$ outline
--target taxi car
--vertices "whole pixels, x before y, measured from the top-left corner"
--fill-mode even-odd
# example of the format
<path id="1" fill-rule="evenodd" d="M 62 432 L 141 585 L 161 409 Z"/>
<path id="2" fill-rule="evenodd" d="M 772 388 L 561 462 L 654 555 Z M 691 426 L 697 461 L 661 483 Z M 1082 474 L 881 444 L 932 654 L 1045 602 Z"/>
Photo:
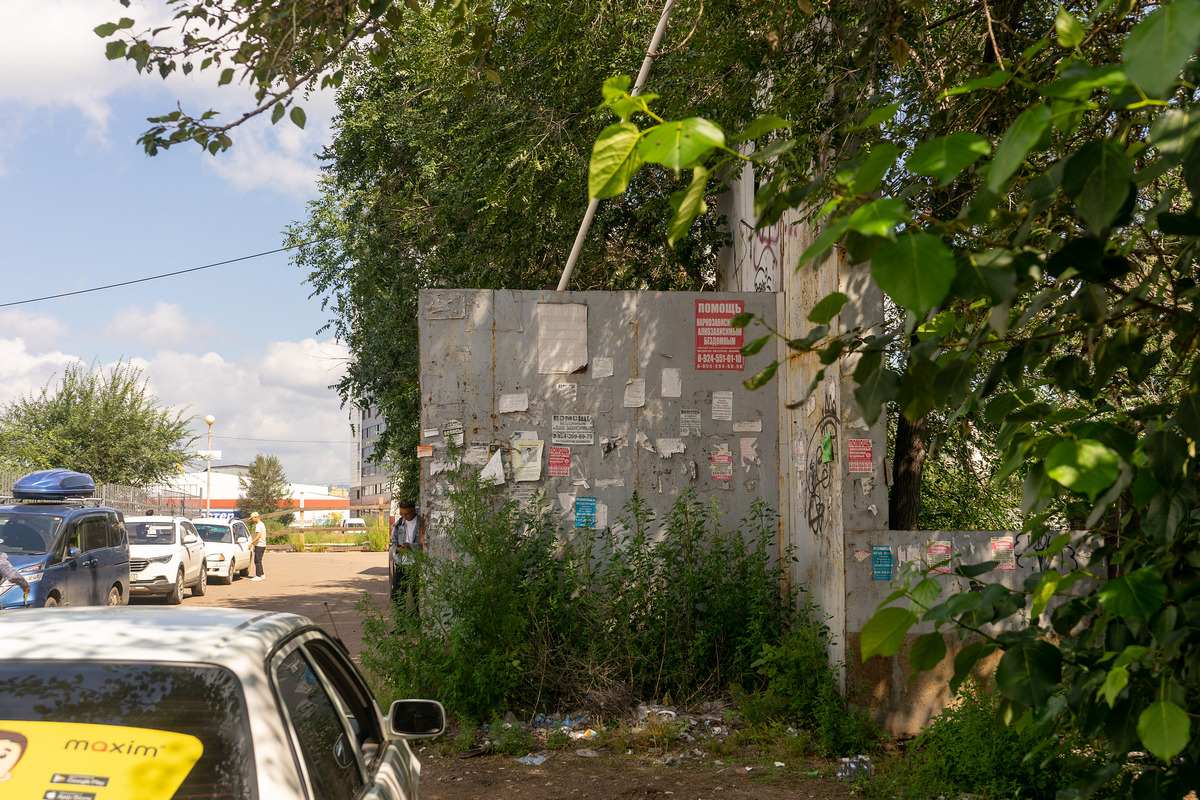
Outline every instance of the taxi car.
<path id="1" fill-rule="evenodd" d="M 420 764 L 405 740 L 437 736 L 445 726 L 444 709 L 433 700 L 396 700 L 386 718 L 342 645 L 305 617 L 292 614 L 221 608 L 137 606 L 116 608 L 34 609 L 0 618 L 0 742 L 0 784 L 4 797 L 169 800 L 417 800 Z"/>
<path id="2" fill-rule="evenodd" d="M 191 521 L 204 544 L 208 577 L 226 585 L 231 584 L 236 575 L 248 576 L 253 556 L 249 547 L 250 535 L 245 523 L 238 519 L 197 518 Z"/>
<path id="3" fill-rule="evenodd" d="M 106 506 L 93 497 L 96 489 L 94 481 L 88 474 L 62 469 L 52 469 L 29 473 L 14 482 L 11 498 L 0 499 L 0 551 L 31 585 L 29 597 L 12 582 L 0 581 L 0 608 L 85 605 L 121 605 L 128 602 L 130 578 L 130 552 L 121 511 Z"/>

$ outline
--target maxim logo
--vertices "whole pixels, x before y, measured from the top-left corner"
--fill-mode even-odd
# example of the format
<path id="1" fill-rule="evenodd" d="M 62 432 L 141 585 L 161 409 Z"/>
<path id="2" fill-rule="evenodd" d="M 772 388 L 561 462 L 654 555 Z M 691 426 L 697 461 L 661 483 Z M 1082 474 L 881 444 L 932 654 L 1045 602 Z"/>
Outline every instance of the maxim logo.
<path id="1" fill-rule="evenodd" d="M 79 739 L 72 739 L 65 742 L 64 749 L 78 751 L 86 751 L 98 753 L 121 754 L 129 756 L 158 757 L 158 746 L 141 745 L 131 741 L 126 743 L 102 741 L 91 741 Z"/>

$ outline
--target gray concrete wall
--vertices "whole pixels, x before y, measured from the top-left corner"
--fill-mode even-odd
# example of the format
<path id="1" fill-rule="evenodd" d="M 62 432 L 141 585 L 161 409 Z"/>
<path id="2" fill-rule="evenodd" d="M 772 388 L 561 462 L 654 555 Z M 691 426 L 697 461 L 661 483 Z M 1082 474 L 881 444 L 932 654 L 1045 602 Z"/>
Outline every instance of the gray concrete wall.
<path id="1" fill-rule="evenodd" d="M 775 344 L 744 360 L 743 369 L 697 369 L 697 301 L 735 303 L 775 325 L 775 294 L 430 290 L 420 293 L 422 428 L 422 507 L 434 522 L 446 509 L 448 436 L 461 428 L 466 458 L 481 468 L 498 454 L 504 477 L 500 495 L 526 501 L 537 491 L 549 498 L 565 532 L 575 527 L 578 498 L 595 498 L 597 512 L 611 528 L 635 490 L 660 516 L 667 513 L 683 489 L 693 488 L 702 500 L 715 503 L 729 529 L 746 516 L 755 497 L 778 509 L 779 460 L 777 394 L 771 386 L 748 392 L 741 383 L 776 358 Z M 522 458 L 517 441 L 542 441 L 536 480 L 521 480 L 513 460 Z M 583 343 L 582 359 L 560 354 L 555 365 L 551 341 Z M 571 314 L 587 314 L 559 331 L 547 315 L 564 310 L 563 304 L 575 307 Z M 551 447 L 568 449 L 567 475 L 551 475 Z M 699 435 L 683 426 L 688 411 L 699 417 Z M 728 420 L 721 418 L 721 391 L 733 402 Z M 765 332 L 757 325 L 745 331 L 745 343 Z M 636 403 L 638 381 L 644 381 L 644 403 Z M 555 450 L 556 465 L 564 452 Z"/>

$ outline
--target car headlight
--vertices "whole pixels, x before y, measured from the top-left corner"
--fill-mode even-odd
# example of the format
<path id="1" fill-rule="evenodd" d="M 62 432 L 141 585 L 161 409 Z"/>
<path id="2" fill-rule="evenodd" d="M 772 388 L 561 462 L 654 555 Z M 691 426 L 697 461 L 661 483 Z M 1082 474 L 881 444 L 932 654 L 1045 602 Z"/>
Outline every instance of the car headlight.
<path id="1" fill-rule="evenodd" d="M 214 560 L 218 562 L 222 562 L 226 560 L 226 555 L 223 553 L 219 553 L 215 554 L 210 554 L 205 557 L 209 560 Z"/>
<path id="2" fill-rule="evenodd" d="M 173 556 L 169 555 L 146 559 L 150 563 L 168 563 L 172 560 Z"/>
<path id="3" fill-rule="evenodd" d="M 22 568 L 17 571 L 31 584 L 38 582 L 43 578 L 43 567 L 39 565 L 40 566 Z"/>

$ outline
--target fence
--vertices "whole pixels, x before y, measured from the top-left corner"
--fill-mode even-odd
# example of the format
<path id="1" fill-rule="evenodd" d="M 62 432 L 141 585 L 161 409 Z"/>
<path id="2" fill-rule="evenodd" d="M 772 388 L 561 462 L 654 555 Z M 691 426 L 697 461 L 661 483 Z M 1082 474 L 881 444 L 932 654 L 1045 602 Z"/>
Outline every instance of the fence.
<path id="1" fill-rule="evenodd" d="M 189 518 L 201 516 L 201 498 L 198 490 L 194 492 L 159 486 L 141 488 L 108 484 L 97 485 L 95 497 L 103 504 L 120 510 L 127 515 L 140 515 L 153 508 L 155 514 L 184 516 Z M 13 484 L 22 475 L 18 473 L 0 472 L 0 497 L 11 495 Z"/>

